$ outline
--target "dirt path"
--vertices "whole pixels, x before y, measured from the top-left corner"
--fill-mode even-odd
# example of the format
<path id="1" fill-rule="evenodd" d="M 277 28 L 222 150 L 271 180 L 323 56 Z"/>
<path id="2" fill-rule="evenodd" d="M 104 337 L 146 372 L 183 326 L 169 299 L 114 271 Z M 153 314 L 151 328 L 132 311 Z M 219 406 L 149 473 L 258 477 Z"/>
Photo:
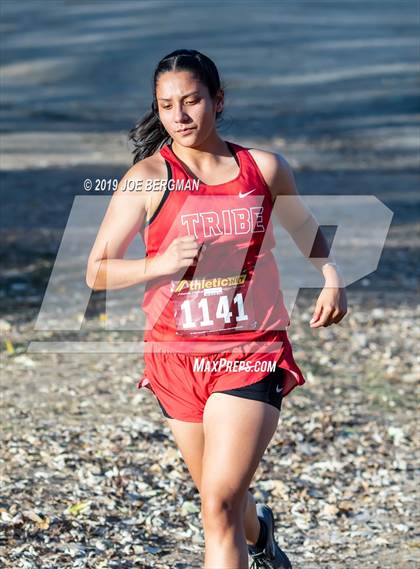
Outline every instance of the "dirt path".
<path id="1" fill-rule="evenodd" d="M 417 2 L 283 2 L 281 11 L 275 3 L 243 3 L 239 20 L 237 3 L 211 4 L 152 2 L 85 3 L 81 2 L 48 3 L 48 10 L 29 0 L 2 1 L 2 169 L 0 330 L 2 334 L 0 485 L 0 565 L 12 569 L 121 568 L 186 569 L 202 567 L 203 543 L 198 496 L 153 396 L 147 390 L 135 391 L 142 369 L 141 355 L 136 353 L 38 354 L 27 351 L 32 342 L 103 342 L 109 347 L 140 339 L 138 333 L 117 329 L 139 319 L 139 296 L 116 300 L 116 330 L 103 328 L 104 294 L 95 292 L 81 318 L 82 330 L 66 329 L 66 316 L 57 309 L 44 332 L 35 325 L 74 200 L 82 195 L 84 178 L 119 178 L 131 163 L 125 134 L 150 103 L 150 90 L 142 83 L 160 56 L 185 44 L 184 21 L 190 21 L 195 29 L 188 42 L 215 58 L 226 81 L 226 115 L 220 131 L 226 139 L 282 152 L 294 167 L 301 195 L 374 195 L 395 214 L 377 268 L 348 287 L 349 314 L 340 326 L 313 331 L 308 326 L 317 290 L 301 291 L 289 332 L 296 358 L 308 382 L 285 399 L 278 429 L 255 475 L 252 489 L 257 499 L 273 505 L 279 542 L 290 554 L 295 569 L 389 568 L 413 569 L 419 565 L 415 477 L 418 460 L 416 434 L 418 277 L 418 155 L 419 122 L 417 93 L 418 21 Z M 58 289 L 58 301 L 70 298 L 77 306 L 86 289 L 82 278 L 77 278 L 84 261 L 82 249 L 63 268 L 78 286 Z M 96 229 L 92 227 L 84 242 L 87 251 Z"/>

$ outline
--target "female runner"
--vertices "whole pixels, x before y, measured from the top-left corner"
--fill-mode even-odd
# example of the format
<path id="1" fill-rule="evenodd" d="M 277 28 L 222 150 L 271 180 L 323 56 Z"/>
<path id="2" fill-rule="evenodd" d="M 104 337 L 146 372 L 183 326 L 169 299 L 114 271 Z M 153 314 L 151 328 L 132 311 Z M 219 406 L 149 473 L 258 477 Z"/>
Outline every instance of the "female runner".
<path id="1" fill-rule="evenodd" d="M 158 64 L 154 74 L 152 110 L 129 132 L 134 145 L 134 164 L 124 176 L 112 198 L 89 257 L 86 282 L 93 290 L 114 289 L 146 283 L 143 309 L 146 315 L 145 350 L 145 372 L 137 387 L 148 387 L 155 395 L 200 495 L 205 544 L 204 569 L 245 569 L 250 554 L 253 568 L 291 568 L 290 561 L 275 541 L 273 512 L 267 504 L 256 504 L 248 487 L 277 426 L 283 397 L 305 380 L 294 359 L 286 329 L 290 322 L 280 289 L 280 275 L 271 249 L 276 245 L 270 217 L 277 196 L 290 196 L 292 206 L 276 208 L 275 214 L 300 248 L 325 278 L 310 325 L 314 328 L 340 322 L 347 310 L 343 281 L 335 263 L 328 262 L 328 245 L 313 216 L 300 200 L 290 168 L 281 155 L 222 140 L 215 125 L 223 110 L 224 93 L 214 61 L 196 50 L 181 49 L 166 55 Z M 139 231 L 146 245 L 146 257 L 138 260 L 123 260 L 126 249 Z"/>

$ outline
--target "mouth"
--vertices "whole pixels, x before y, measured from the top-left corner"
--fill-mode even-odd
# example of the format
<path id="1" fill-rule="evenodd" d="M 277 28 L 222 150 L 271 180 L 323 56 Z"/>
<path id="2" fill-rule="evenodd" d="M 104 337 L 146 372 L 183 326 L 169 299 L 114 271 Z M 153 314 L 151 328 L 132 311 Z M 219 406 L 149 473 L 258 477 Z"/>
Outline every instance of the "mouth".
<path id="1" fill-rule="evenodd" d="M 195 130 L 195 127 L 190 127 L 182 129 L 181 129 L 176 132 L 183 135 L 185 135 Z"/>

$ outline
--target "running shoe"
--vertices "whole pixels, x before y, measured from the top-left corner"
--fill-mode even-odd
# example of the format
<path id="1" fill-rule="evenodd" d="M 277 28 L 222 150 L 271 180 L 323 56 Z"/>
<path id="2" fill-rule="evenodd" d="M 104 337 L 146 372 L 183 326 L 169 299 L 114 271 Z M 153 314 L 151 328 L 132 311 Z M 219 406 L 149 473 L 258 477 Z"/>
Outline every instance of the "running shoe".
<path id="1" fill-rule="evenodd" d="M 258 517 L 264 521 L 268 529 L 267 541 L 263 551 L 257 552 L 253 546 L 248 545 L 248 552 L 252 559 L 252 561 L 250 569 L 292 569 L 291 562 L 275 541 L 274 530 L 274 519 L 272 509 L 264 504 L 257 504 L 256 507 Z"/>

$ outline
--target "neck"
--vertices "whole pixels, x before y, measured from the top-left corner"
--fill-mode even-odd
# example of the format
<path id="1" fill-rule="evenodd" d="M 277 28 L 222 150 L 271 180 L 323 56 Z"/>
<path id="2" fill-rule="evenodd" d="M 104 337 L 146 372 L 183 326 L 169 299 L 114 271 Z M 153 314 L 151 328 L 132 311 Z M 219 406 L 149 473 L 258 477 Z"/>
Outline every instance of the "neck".
<path id="1" fill-rule="evenodd" d="M 214 135 L 207 137 L 207 139 L 198 145 L 193 147 L 191 146 L 183 146 L 173 141 L 171 145 L 173 152 L 182 160 L 193 166 L 199 166 L 202 168 L 207 166 L 218 165 L 220 157 L 231 157 L 231 153 L 224 140 L 214 133 Z"/>

